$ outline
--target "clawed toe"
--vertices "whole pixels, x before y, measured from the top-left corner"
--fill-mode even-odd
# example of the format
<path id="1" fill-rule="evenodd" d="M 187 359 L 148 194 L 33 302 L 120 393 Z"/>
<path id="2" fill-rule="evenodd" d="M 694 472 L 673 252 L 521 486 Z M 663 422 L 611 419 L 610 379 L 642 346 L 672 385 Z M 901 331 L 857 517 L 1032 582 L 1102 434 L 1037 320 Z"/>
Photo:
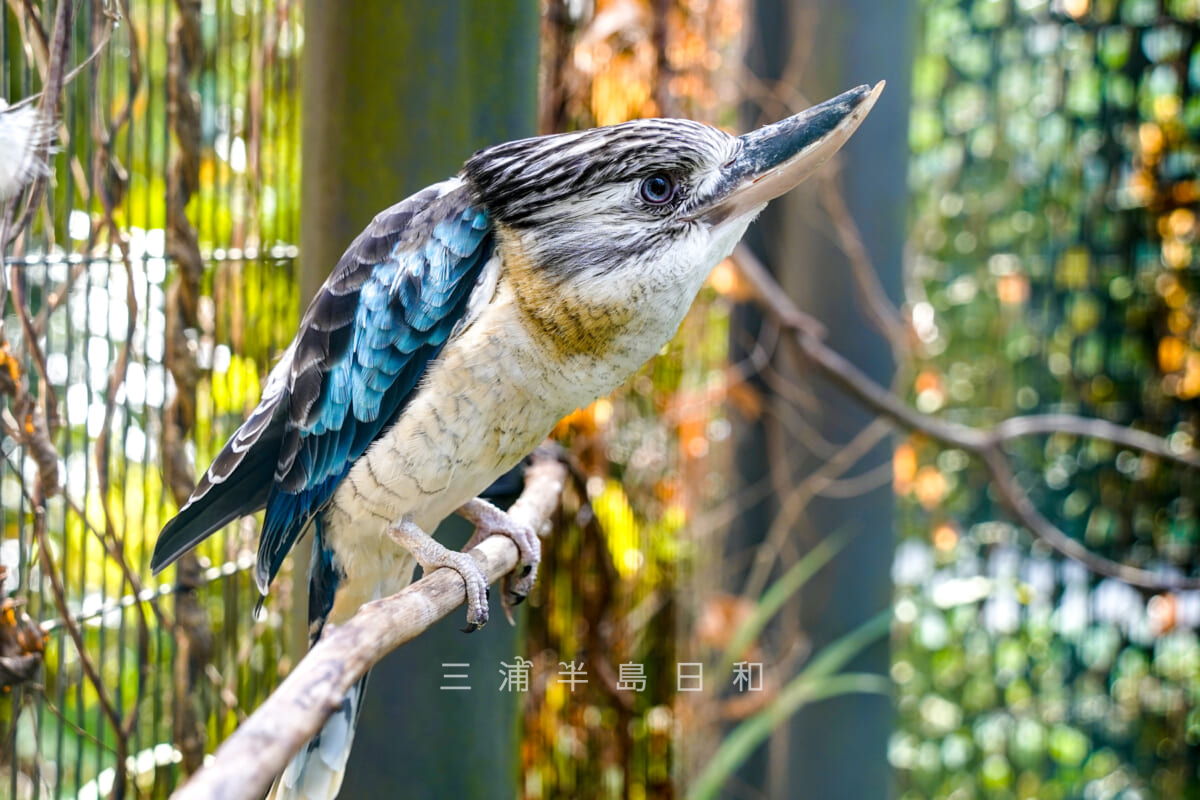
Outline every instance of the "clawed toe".
<path id="1" fill-rule="evenodd" d="M 458 574 L 464 582 L 467 605 L 467 626 L 464 632 L 472 632 L 481 628 L 487 623 L 489 616 L 488 606 L 489 592 L 487 579 L 480 564 L 467 553 L 452 551 L 439 544 L 412 522 L 405 519 L 389 528 L 390 536 L 413 555 L 426 573 L 439 568 L 449 568 Z"/>
<path id="2" fill-rule="evenodd" d="M 474 499 L 460 509 L 461 514 L 476 525 L 476 531 L 467 545 L 467 550 L 490 535 L 498 534 L 509 537 L 518 548 L 519 560 L 512 572 L 505 576 L 502 602 L 507 618 L 512 621 L 511 607 L 524 601 L 533 588 L 541 555 L 541 545 L 535 531 L 529 526 L 516 522 L 504 512 L 484 500 Z M 466 633 L 477 631 L 487 623 L 489 592 L 487 579 L 480 565 L 468 553 L 449 550 L 434 540 L 410 520 L 405 519 L 388 528 L 391 537 L 411 553 L 426 572 L 440 568 L 451 568 L 464 580 L 467 605 Z"/>
<path id="3" fill-rule="evenodd" d="M 523 573 L 518 577 L 510 576 L 509 594 L 523 599 L 531 593 L 534 584 L 536 575 L 536 571 L 531 568 Z"/>
<path id="4" fill-rule="evenodd" d="M 487 582 L 486 576 L 477 562 L 465 553 L 457 553 L 466 559 L 458 565 L 446 565 L 455 570 L 463 579 L 466 586 L 467 604 L 467 626 L 463 630 L 468 633 L 476 631 L 485 626 L 489 618 L 489 608 L 490 592 Z"/>
<path id="5" fill-rule="evenodd" d="M 489 618 L 489 611 L 488 602 L 490 598 L 490 590 L 484 585 L 484 603 L 475 606 L 468 600 L 467 625 L 461 629 L 464 633 L 472 633 L 479 630 L 485 626 Z M 486 580 L 481 570 L 480 572 L 480 580 Z M 468 598 L 472 596 L 468 587 Z M 467 582 L 465 576 L 463 582 Z"/>
<path id="6" fill-rule="evenodd" d="M 541 543 L 532 527 L 515 522 L 508 514 L 479 498 L 466 503 L 460 510 L 461 514 L 476 525 L 476 533 L 467 544 L 467 549 L 488 536 L 496 534 L 508 536 L 518 548 L 519 560 L 512 573 L 505 577 L 505 591 L 503 597 L 506 613 L 511 605 L 517 605 L 527 597 L 534 585 L 541 554 Z"/>

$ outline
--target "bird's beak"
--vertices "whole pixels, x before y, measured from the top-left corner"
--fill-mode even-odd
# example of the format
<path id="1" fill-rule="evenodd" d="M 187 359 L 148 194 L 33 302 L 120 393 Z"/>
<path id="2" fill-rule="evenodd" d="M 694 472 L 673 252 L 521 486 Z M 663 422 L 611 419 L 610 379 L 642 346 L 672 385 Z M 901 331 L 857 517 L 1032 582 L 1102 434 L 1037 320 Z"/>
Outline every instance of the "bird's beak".
<path id="1" fill-rule="evenodd" d="M 735 157 L 722 166 L 722 175 L 714 191 L 696 208 L 686 214 L 686 219 L 701 220 L 714 224 L 758 210 L 771 200 L 792 189 L 835 154 L 861 124 L 886 85 L 881 81 L 873 87 L 860 86 L 784 120 L 740 136 L 741 147 Z"/>

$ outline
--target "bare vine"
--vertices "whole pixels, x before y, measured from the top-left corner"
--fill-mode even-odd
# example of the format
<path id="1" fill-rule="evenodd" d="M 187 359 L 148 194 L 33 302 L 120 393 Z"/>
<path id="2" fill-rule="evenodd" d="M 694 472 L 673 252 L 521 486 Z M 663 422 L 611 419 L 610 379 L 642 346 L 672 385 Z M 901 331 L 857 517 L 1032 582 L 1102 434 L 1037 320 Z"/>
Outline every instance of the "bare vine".
<path id="1" fill-rule="evenodd" d="M 137 313 L 132 267 L 124 234 L 113 219 L 126 187 L 123 170 L 111 147 L 117 131 L 128 123 L 132 110 L 132 95 L 107 122 L 99 108 L 92 122 L 92 138 L 98 143 L 90 182 L 76 159 L 72 165 L 84 191 L 97 190 L 103 211 L 101 224 L 121 256 L 127 279 L 128 325 L 123 346 L 109 374 L 103 429 L 96 441 L 96 464 L 105 521 L 103 532 L 95 529 L 81 504 L 63 493 L 58 469 L 59 453 L 53 442 L 60 424 L 58 399 L 49 377 L 43 339 L 52 303 L 47 303 L 36 319 L 31 314 L 20 267 L 29 232 L 39 212 L 43 217 L 46 236 L 52 237 L 54 227 L 44 201 L 46 180 L 36 178 L 28 189 L 6 205 L 0 227 L 0 250 L 12 267 L 0 280 L 0 306 L 8 292 L 22 331 L 23 356 L 33 365 L 32 373 L 22 374 L 18 360 L 9 354 L 0 328 L 0 340 L 10 380 L 3 383 L 4 393 L 11 395 L 9 409 L 0 419 L 6 434 L 21 444 L 37 469 L 33 491 L 23 490 L 33 518 L 33 536 L 42 573 L 50 584 L 52 601 L 59 614 L 62 628 L 75 647 L 83 675 L 94 690 L 105 722 L 112 729 L 116 764 L 110 796 L 123 799 L 130 790 L 125 766 L 150 668 L 149 651 L 150 641 L 145 604 L 136 603 L 138 678 L 132 703 L 117 702 L 83 637 L 80 624 L 68 605 L 62 571 L 48 542 L 45 499 L 59 494 L 100 541 L 107 557 L 118 565 L 125 580 L 136 595 L 142 592 L 140 580 L 126 559 L 113 520 L 110 495 L 108 442 L 118 389 L 125 376 Z M 25 3 L 21 10 L 32 36 L 34 60 L 42 74 L 42 90 L 17 103 L 17 107 L 39 101 L 39 117 L 47 123 L 58 118 L 63 86 L 90 67 L 94 82 L 99 72 L 96 60 L 109 44 L 115 24 L 127 11 L 124 0 L 86 6 L 92 12 L 90 53 L 81 63 L 66 71 L 77 5 L 71 1 L 58 4 L 52 33 L 48 36 L 33 4 Z M 133 86 L 140 84 L 140 62 L 135 31 L 129 31 L 129 56 Z M 73 268 L 53 300 L 53 306 L 67 300 L 71 282 L 83 269 Z M 33 158 L 45 161 L 49 142 L 36 139 Z M 59 141 L 68 141 L 70 130 L 60 126 Z M 37 379 L 36 401 L 29 382 Z M 153 597 L 148 602 L 155 614 L 159 613 Z"/>
<path id="2" fill-rule="evenodd" d="M 168 123 L 178 146 L 168 174 L 166 243 L 167 255 L 176 263 L 177 275 L 167 295 L 165 364 L 176 386 L 175 398 L 163 414 L 162 459 L 164 482 L 180 508 L 187 500 L 196 482 L 184 445 L 196 419 L 196 391 L 200 373 L 195 360 L 194 334 L 199 328 L 198 314 L 203 261 L 196 230 L 187 217 L 186 206 L 199 187 L 201 130 L 199 97 L 191 85 L 201 58 L 200 0 L 175 0 L 178 16 L 169 41 L 168 82 Z M 176 569 L 175 636 L 178 650 L 174 679 L 174 741 L 182 754 L 184 771 L 194 773 L 203 763 L 206 733 L 195 685 L 211 655 L 213 640 L 207 612 L 197 597 L 201 564 L 194 552 L 181 558 Z"/>

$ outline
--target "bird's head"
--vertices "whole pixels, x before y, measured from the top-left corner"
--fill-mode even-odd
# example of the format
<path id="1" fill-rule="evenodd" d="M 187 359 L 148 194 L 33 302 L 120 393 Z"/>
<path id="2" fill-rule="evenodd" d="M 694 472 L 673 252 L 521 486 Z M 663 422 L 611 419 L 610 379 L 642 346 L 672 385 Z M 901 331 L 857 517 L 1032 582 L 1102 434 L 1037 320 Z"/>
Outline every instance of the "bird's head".
<path id="1" fill-rule="evenodd" d="M 504 236 L 515 239 L 524 256 L 548 279 L 590 293 L 621 292 L 624 287 L 647 281 L 677 286 L 687 305 L 712 267 L 728 255 L 751 221 L 769 201 L 794 187 L 832 156 L 860 125 L 882 91 L 883 84 L 858 87 L 787 119 L 737 137 L 710 126 L 682 119 L 644 119 L 602 128 L 508 142 L 479 151 L 467 163 L 463 172 L 478 202 L 485 206 Z"/>

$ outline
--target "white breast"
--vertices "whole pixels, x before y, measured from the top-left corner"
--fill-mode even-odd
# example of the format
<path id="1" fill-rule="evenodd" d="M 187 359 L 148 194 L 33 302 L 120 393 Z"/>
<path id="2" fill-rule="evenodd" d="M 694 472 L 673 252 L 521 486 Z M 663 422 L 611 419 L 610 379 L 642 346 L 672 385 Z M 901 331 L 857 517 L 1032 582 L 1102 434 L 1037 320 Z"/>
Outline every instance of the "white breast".
<path id="1" fill-rule="evenodd" d="M 386 525 L 407 516 L 428 532 L 533 450 L 564 415 L 610 390 L 628 373 L 616 369 L 584 370 L 585 376 L 547 361 L 542 343 L 535 342 L 522 323 L 507 288 L 502 285 L 491 303 L 482 309 L 477 319 L 447 345 L 394 425 L 368 448 L 337 489 L 325 517 L 325 533 L 346 575 L 331 619 L 350 614 L 363 602 L 397 591 L 409 582 L 415 564 L 386 534 Z"/>
<path id="2" fill-rule="evenodd" d="M 667 267 L 615 285 L 585 287 L 594 297 L 606 298 L 633 312 L 623 330 L 605 343 L 604 352 L 563 352 L 532 326 L 521 310 L 508 280 L 485 276 L 472 301 L 469 324 L 451 338 L 395 424 L 366 451 L 339 486 L 325 515 L 325 533 L 347 578 L 341 584 L 331 617 L 334 622 L 353 613 L 361 603 L 398 590 L 408 584 L 415 564 L 386 534 L 386 526 L 406 516 L 428 532 L 539 445 L 560 418 L 612 390 L 659 350 L 676 330 L 706 273 L 695 269 L 683 274 Z M 485 293 L 491 302 L 478 302 Z"/>

